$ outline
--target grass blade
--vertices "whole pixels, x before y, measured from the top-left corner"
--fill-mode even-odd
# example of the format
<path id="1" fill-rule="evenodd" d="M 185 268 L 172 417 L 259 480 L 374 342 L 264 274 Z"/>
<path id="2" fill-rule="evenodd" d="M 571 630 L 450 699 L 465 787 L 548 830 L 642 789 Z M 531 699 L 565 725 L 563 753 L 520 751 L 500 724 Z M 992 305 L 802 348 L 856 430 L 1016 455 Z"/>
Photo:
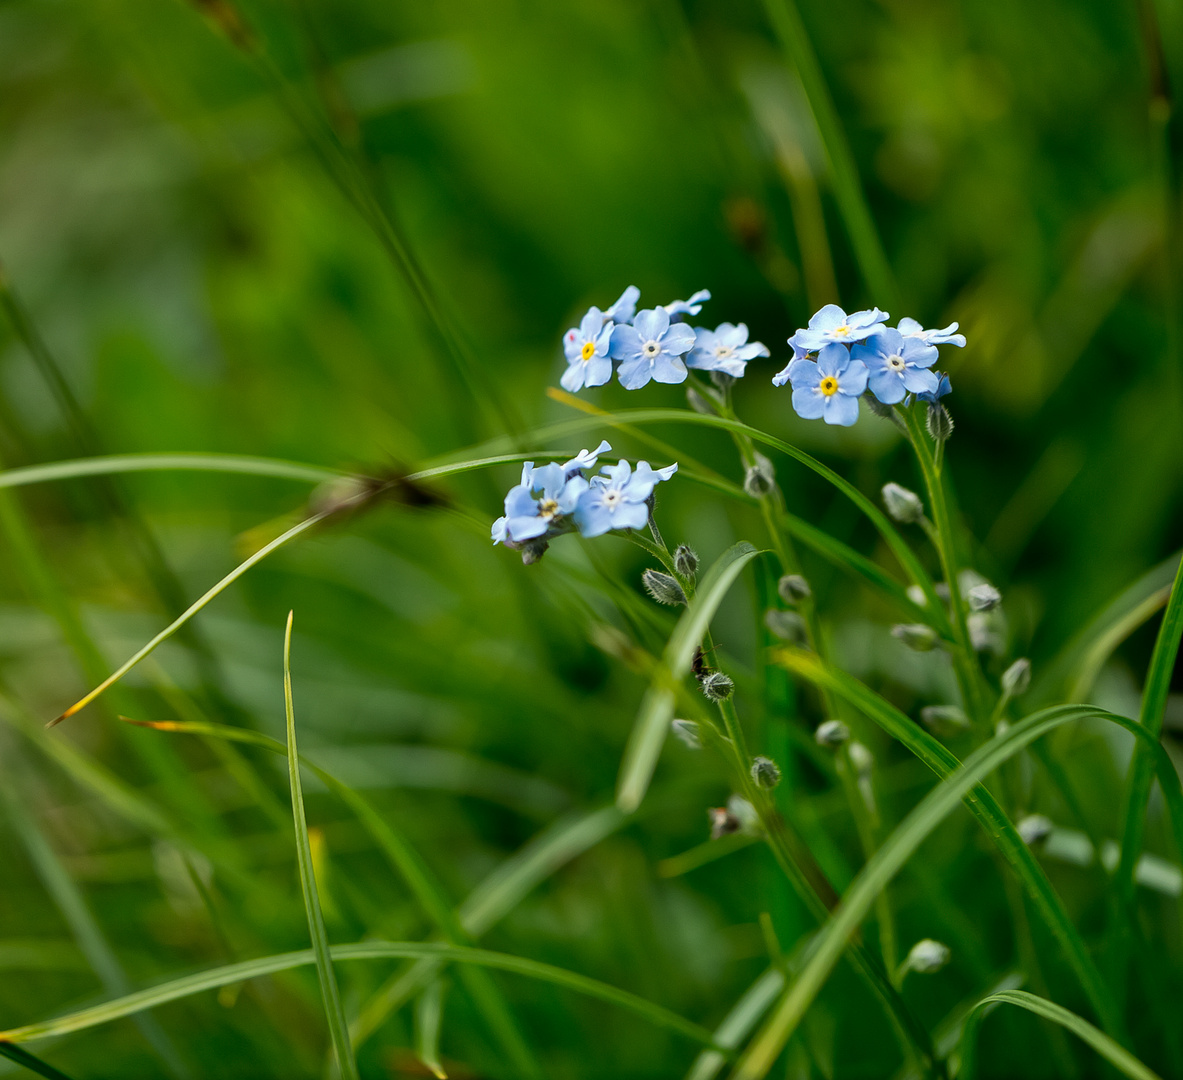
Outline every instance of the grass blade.
<path id="1" fill-rule="evenodd" d="M 487 950 L 436 943 L 366 941 L 330 948 L 333 961 L 367 961 L 428 958 L 493 968 L 560 987 L 621 1007 L 661 1027 L 678 1033 L 691 1040 L 718 1049 L 710 1031 L 647 999 L 575 972 L 533 960 Z M 269 956 L 202 971 L 57 1018 L 0 1032 L 0 1041 L 16 1043 L 83 1030 L 206 991 L 248 979 L 315 964 L 318 960 L 312 949 Z"/>
<path id="2" fill-rule="evenodd" d="M 0 1056 L 8 1059 L 22 1066 L 27 1070 L 50 1080 L 71 1080 L 68 1076 L 52 1066 L 38 1058 L 22 1048 L 0 1040 Z"/>
<path id="3" fill-rule="evenodd" d="M 173 452 L 98 456 L 9 469 L 0 471 L 0 488 L 5 488 L 87 477 L 150 471 L 184 471 L 215 472 L 270 477 L 315 484 L 337 479 L 348 474 L 343 471 L 277 459 L 231 454 Z"/>
<path id="4" fill-rule="evenodd" d="M 442 977 L 436 977 L 419 996 L 415 1012 L 415 1030 L 416 1052 L 422 1062 L 438 1080 L 447 1080 L 447 1074 L 441 1064 L 439 1046 L 442 1022 L 443 1005 L 446 983 Z"/>
<path id="5" fill-rule="evenodd" d="M 718 1045 L 731 1049 L 737 1047 L 766 1012 L 784 987 L 784 975 L 778 968 L 770 968 L 757 978 L 724 1018 L 715 1031 L 715 1040 Z M 704 1050 L 696 1059 L 684 1080 L 712 1080 L 727 1061 L 724 1055 L 716 1050 Z"/>
<path id="6" fill-rule="evenodd" d="M 1122 1027 L 1119 1013 L 1105 982 L 1044 871 L 990 792 L 979 784 L 965 802 L 984 827 L 1023 884 L 1049 928 L 1062 947 L 1091 1004 L 1108 1029 L 1117 1033 Z M 905 746 L 942 779 L 947 779 L 963 765 L 945 746 L 900 711 L 847 674 L 822 663 L 815 655 L 787 649 L 778 651 L 777 658 L 789 671 L 827 688 L 853 705 Z"/>
<path id="7" fill-rule="evenodd" d="M 695 649 L 701 641 L 720 603 L 744 566 L 759 553 L 751 544 L 740 542 L 730 548 L 710 567 L 673 632 L 640 707 L 622 760 L 617 789 L 617 805 L 622 812 L 631 813 L 640 805 L 651 779 L 674 712 L 676 687 L 689 671 Z"/>
<path id="8" fill-rule="evenodd" d="M 1036 739 L 1066 723 L 1091 717 L 1112 721 L 1135 735 L 1145 745 L 1157 746 L 1134 722 L 1091 706 L 1062 706 L 1032 714 L 978 749 L 923 799 L 865 865 L 818 937 L 814 951 L 773 1014 L 740 1061 L 734 1073 L 735 1080 L 755 1080 L 766 1075 L 840 957 L 846 944 L 873 906 L 875 898 L 925 840 L 964 799 L 972 810 L 974 802 L 966 797 L 980 787 L 980 781 Z M 1183 811 L 1183 791 L 1170 760 L 1160 748 L 1155 758 L 1158 774 L 1169 802 Z M 1183 815 L 1176 827 L 1176 838 L 1183 841 Z M 1004 818 L 995 827 L 1009 827 Z"/>
<path id="9" fill-rule="evenodd" d="M 966 1023 L 962 1044 L 960 1080 L 972 1080 L 974 1055 L 979 1026 L 994 1005 L 1009 1004 L 1017 1006 L 1060 1025 L 1086 1043 L 1130 1080 L 1162 1080 L 1159 1076 L 1107 1035 L 1070 1010 L 1039 996 L 1021 990 L 1008 990 L 989 995 L 977 1003 Z"/>
<path id="10" fill-rule="evenodd" d="M 298 863 L 303 897 L 327 1021 L 340 1075 L 347 1080 L 359 1080 L 355 1058 L 350 1044 L 348 1028 L 333 967 L 314 873 L 303 800 L 295 726 L 290 667 L 290 647 L 294 612 L 289 612 L 284 637 L 284 693 L 287 739 L 287 752 Z"/>

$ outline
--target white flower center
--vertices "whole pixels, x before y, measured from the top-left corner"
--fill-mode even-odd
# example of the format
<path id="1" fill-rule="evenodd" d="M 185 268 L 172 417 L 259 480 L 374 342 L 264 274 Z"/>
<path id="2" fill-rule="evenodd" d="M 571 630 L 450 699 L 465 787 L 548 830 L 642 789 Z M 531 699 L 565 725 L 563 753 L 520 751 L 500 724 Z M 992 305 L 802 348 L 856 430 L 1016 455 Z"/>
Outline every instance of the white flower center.
<path id="1" fill-rule="evenodd" d="M 715 349 L 716 357 L 725 358 L 731 355 L 733 351 L 732 347 L 725 345 L 718 345 Z"/>
<path id="2" fill-rule="evenodd" d="M 650 340 L 642 345 L 642 351 L 645 356 L 650 359 L 656 356 L 661 350 L 660 344 L 654 340 Z"/>
<path id="3" fill-rule="evenodd" d="M 602 503 L 604 507 L 610 511 L 614 511 L 622 500 L 620 491 L 615 489 L 606 489 L 602 496 Z"/>
<path id="4" fill-rule="evenodd" d="M 906 364 L 902 356 L 897 354 L 887 358 L 887 365 L 894 371 L 901 373 L 905 370 Z"/>

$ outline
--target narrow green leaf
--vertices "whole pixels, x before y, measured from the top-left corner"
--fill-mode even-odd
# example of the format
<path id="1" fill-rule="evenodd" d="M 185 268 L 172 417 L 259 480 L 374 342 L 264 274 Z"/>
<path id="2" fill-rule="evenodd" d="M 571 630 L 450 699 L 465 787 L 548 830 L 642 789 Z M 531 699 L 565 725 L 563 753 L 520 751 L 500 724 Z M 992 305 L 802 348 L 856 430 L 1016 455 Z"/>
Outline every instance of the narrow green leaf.
<path id="1" fill-rule="evenodd" d="M 365 941 L 330 948 L 331 958 L 338 962 L 428 958 L 497 969 L 553 985 L 621 1007 L 661 1027 L 708 1046 L 715 1046 L 713 1033 L 659 1005 L 631 993 L 577 973 L 529 959 L 485 950 L 434 943 Z M 0 1041 L 16 1043 L 83 1030 L 212 989 L 253 978 L 316 963 L 318 958 L 311 948 L 227 965 L 190 975 L 53 1019 L 0 1032 Z"/>
<path id="2" fill-rule="evenodd" d="M 436 977 L 419 995 L 415 1012 L 415 1032 L 416 1052 L 422 1062 L 438 1080 L 447 1080 L 447 1075 L 441 1064 L 439 1048 L 446 981 L 443 977 Z"/>
<path id="3" fill-rule="evenodd" d="M 27 1070 L 50 1080 L 71 1080 L 67 1075 L 22 1048 L 0 1040 L 0 1055 L 20 1065 Z"/>
<path id="4" fill-rule="evenodd" d="M 239 474 L 277 478 L 316 484 L 349 475 L 339 470 L 276 459 L 238 455 L 206 453 L 158 453 L 107 455 L 14 468 L 0 471 L 0 488 L 13 487 L 87 477 L 150 471 L 191 471 Z"/>
<path id="5" fill-rule="evenodd" d="M 738 1065 L 734 1074 L 735 1080 L 755 1080 L 765 1076 L 835 966 L 849 940 L 873 906 L 875 898 L 925 840 L 964 799 L 972 810 L 975 801 L 965 798 L 972 793 L 981 801 L 980 781 L 1036 739 L 1062 725 L 1083 718 L 1100 718 L 1119 725 L 1137 736 L 1143 745 L 1155 746 L 1159 752 L 1154 758 L 1161 784 L 1176 817 L 1183 808 L 1183 790 L 1168 756 L 1133 722 L 1091 706 L 1063 706 L 1034 713 L 981 747 L 923 799 L 865 865 L 820 933 L 812 955 Z M 1176 841 L 1183 840 L 1183 815 L 1176 825 Z M 1010 828 L 1004 817 L 992 825 L 997 829 Z"/>
<path id="6" fill-rule="evenodd" d="M 1008 990 L 992 994 L 980 1000 L 967 1020 L 963 1037 L 959 1080 L 972 1080 L 978 1029 L 992 1007 L 998 1004 L 1011 1004 L 1027 1010 L 1061 1026 L 1081 1039 L 1130 1080 L 1162 1080 L 1159 1076 L 1107 1035 L 1070 1010 L 1039 996 L 1021 990 Z"/>
<path id="7" fill-rule="evenodd" d="M 741 541 L 730 548 L 709 568 L 670 637 L 651 685 L 644 696 L 623 757 L 617 787 L 617 805 L 624 813 L 631 813 L 640 805 L 651 779 L 674 712 L 676 687 L 689 671 L 695 649 L 699 644 L 722 600 L 742 569 L 759 552 L 750 544 Z"/>
<path id="8" fill-rule="evenodd" d="M 289 612 L 285 630 L 283 666 L 288 763 L 299 872 L 304 903 L 330 1035 L 340 1075 L 347 1080 L 359 1080 L 356 1063 L 350 1042 L 348 1028 L 333 966 L 314 873 L 303 800 L 295 726 L 290 665 L 291 636 L 294 612 Z"/>
<path id="9" fill-rule="evenodd" d="M 776 968 L 770 968 L 757 978 L 724 1018 L 714 1032 L 715 1043 L 732 1051 L 739 1045 L 766 1012 L 783 988 L 785 979 L 781 971 Z M 725 1056 L 717 1050 L 707 1049 L 698 1055 L 687 1074 L 685 1080 L 712 1080 L 727 1061 Z"/>

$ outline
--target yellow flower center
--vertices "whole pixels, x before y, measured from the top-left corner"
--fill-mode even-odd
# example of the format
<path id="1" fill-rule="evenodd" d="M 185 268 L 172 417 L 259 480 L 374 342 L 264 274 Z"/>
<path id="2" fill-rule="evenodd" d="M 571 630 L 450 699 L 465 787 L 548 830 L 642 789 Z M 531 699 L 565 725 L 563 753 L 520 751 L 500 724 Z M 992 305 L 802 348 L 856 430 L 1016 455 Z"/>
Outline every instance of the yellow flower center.
<path id="1" fill-rule="evenodd" d="M 827 376 L 822 379 L 819 385 L 819 388 L 822 394 L 828 397 L 834 395 L 838 390 L 838 380 L 832 376 Z"/>
<path id="2" fill-rule="evenodd" d="M 539 508 L 540 516 L 547 520 L 551 519 L 558 514 L 559 508 L 557 501 L 550 499 L 542 499 L 539 504 Z"/>
<path id="3" fill-rule="evenodd" d="M 834 329 L 832 332 L 837 336 L 845 337 L 849 335 L 851 331 L 848 325 L 842 324 Z"/>
<path id="4" fill-rule="evenodd" d="M 595 343 L 589 340 L 582 345 L 581 354 L 583 361 L 589 361 L 595 353 Z"/>

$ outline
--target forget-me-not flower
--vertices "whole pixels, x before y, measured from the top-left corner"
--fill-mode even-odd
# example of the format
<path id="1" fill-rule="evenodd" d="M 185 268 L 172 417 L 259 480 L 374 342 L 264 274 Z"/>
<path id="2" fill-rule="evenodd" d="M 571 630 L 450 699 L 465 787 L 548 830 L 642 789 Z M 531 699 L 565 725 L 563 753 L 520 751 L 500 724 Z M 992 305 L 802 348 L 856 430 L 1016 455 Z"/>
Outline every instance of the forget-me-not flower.
<path id="1" fill-rule="evenodd" d="M 570 392 L 576 392 L 582 388 L 603 385 L 611 379 L 612 363 L 608 356 L 614 324 L 594 305 L 582 319 L 579 327 L 568 330 L 564 336 L 564 350 L 569 366 L 560 379 L 561 387 Z"/>
<path id="2" fill-rule="evenodd" d="M 696 343 L 684 362 L 688 368 L 710 371 L 720 371 L 737 378 L 744 376 L 746 363 L 757 357 L 766 357 L 770 355 L 768 348 L 759 342 L 748 342 L 748 328 L 742 323 L 735 325 L 723 322 L 713 331 L 695 327 Z"/>
<path id="3" fill-rule="evenodd" d="M 627 461 L 622 460 L 616 466 L 605 466 L 602 470 L 603 475 L 594 477 L 589 488 L 580 495 L 575 511 L 575 521 L 584 537 L 595 537 L 616 529 L 641 529 L 648 521 L 649 509 L 647 502 L 656 484 L 672 477 L 677 470 L 677 463 L 656 471 L 645 461 L 638 462 L 634 472 Z"/>
<path id="4" fill-rule="evenodd" d="M 807 419 L 823 418 L 828 425 L 852 426 L 858 419 L 858 399 L 867 387 L 867 366 L 860 360 L 851 358 L 851 354 L 843 345 L 831 343 L 821 347 L 816 361 L 804 359 L 794 361 L 790 366 L 789 379 L 793 387 L 792 404 L 797 414 Z"/>
<path id="5" fill-rule="evenodd" d="M 847 315 L 843 309 L 833 304 L 827 304 L 811 317 L 808 328 L 799 330 L 795 336 L 800 346 L 808 352 L 816 351 L 826 344 L 833 343 L 848 344 L 862 340 L 874 332 L 890 316 L 877 308 L 860 311 Z"/>
<path id="6" fill-rule="evenodd" d="M 959 325 L 956 321 L 941 329 L 924 329 L 918 321 L 908 317 L 899 319 L 898 331 L 906 337 L 917 338 L 931 345 L 949 344 L 963 348 L 966 344 L 966 338 L 961 334 L 957 332 Z"/>
<path id="7" fill-rule="evenodd" d="M 494 543 L 505 542 L 520 543 L 543 536 L 553 529 L 561 527 L 566 517 L 574 512 L 579 499 L 589 488 L 588 481 L 580 474 L 568 476 L 563 466 L 555 463 L 535 468 L 530 461 L 523 465 L 522 482 L 510 490 L 505 499 L 505 516 L 493 524 L 492 537 Z"/>
<path id="8" fill-rule="evenodd" d="M 869 373 L 869 385 L 876 398 L 885 404 L 894 404 L 903 400 L 907 393 L 935 392 L 938 388 L 938 378 L 929 369 L 939 356 L 937 348 L 916 337 L 904 337 L 898 329 L 882 328 L 863 344 L 857 344 L 851 349 L 852 358 L 865 362 Z"/>
<path id="9" fill-rule="evenodd" d="M 800 346 L 798 339 L 802 331 L 798 332 L 788 339 L 788 344 L 792 347 L 793 357 L 785 367 L 772 377 L 773 384 L 780 387 L 790 380 L 793 364 L 799 360 L 803 360 L 808 356 L 808 351 Z"/>
<path id="10" fill-rule="evenodd" d="M 703 303 L 711 299 L 711 294 L 709 290 L 703 289 L 696 292 L 686 300 L 677 300 L 663 306 L 671 318 L 681 315 L 688 315 L 695 316 L 700 313 Z"/>
<path id="11" fill-rule="evenodd" d="M 637 286 L 629 285 L 615 303 L 604 312 L 604 317 L 618 324 L 629 324 L 633 321 L 640 296 L 640 291 Z"/>
<path id="12" fill-rule="evenodd" d="M 687 378 L 687 369 L 681 357 L 695 345 L 695 334 L 692 328 L 682 323 L 671 325 L 669 313 L 663 308 L 642 310 L 636 316 L 632 326 L 618 325 L 613 329 L 611 341 L 611 356 L 621 361 L 618 371 L 619 380 L 627 390 L 639 389 L 652 380 L 668 384 L 681 383 Z"/>
<path id="13" fill-rule="evenodd" d="M 581 449 L 578 454 L 563 464 L 562 468 L 566 476 L 570 477 L 581 470 L 594 468 L 600 455 L 611 451 L 611 446 L 605 439 L 593 450 Z"/>
<path id="14" fill-rule="evenodd" d="M 938 404 L 941 398 L 942 398 L 951 392 L 951 384 L 948 375 L 944 373 L 934 372 L 938 380 L 938 385 L 935 391 L 929 392 L 918 392 L 917 398 L 930 404 Z"/>

